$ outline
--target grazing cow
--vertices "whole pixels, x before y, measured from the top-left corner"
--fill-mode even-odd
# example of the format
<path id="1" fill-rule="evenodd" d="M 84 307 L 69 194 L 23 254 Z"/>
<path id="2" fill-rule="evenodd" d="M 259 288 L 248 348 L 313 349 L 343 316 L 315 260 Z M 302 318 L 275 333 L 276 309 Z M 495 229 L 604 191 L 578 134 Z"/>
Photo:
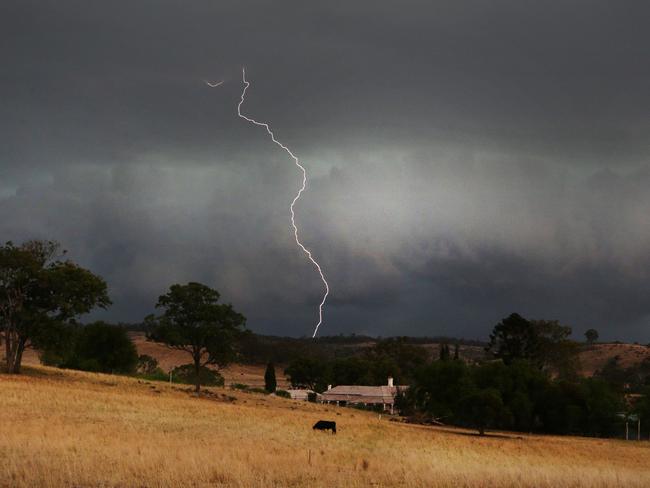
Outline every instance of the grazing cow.
<path id="1" fill-rule="evenodd" d="M 313 429 L 314 430 L 331 430 L 332 434 L 336 434 L 336 423 L 337 422 L 333 421 L 320 420 L 314 424 Z"/>

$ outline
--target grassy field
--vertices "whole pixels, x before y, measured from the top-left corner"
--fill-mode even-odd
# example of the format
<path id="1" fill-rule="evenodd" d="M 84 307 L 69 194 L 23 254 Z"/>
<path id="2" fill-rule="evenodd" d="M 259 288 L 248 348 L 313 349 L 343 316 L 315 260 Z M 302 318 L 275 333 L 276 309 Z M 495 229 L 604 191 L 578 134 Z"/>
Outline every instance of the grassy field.
<path id="1" fill-rule="evenodd" d="M 0 439 L 0 486 L 5 487 L 168 487 L 234 486 L 239 487 L 362 487 L 370 486 L 435 487 L 479 486 L 484 487 L 530 486 L 539 487 L 618 487 L 650 486 L 650 443 L 508 434 L 482 438 L 465 431 L 407 425 L 388 421 L 385 416 L 349 409 L 322 406 L 223 389 L 212 389 L 209 397 L 197 398 L 179 387 L 114 376 L 67 371 L 31 366 L 23 376 L 0 375 L 0 409 L 3 418 Z M 311 430 L 311 426 L 317 419 L 332 419 L 338 422 L 339 432 L 336 436 Z"/>

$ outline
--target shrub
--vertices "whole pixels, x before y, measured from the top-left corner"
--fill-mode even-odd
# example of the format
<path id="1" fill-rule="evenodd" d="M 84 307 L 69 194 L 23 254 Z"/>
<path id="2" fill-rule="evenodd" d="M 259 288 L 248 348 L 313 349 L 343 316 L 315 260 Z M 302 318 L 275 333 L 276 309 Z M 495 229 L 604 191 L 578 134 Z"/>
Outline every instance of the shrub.
<path id="1" fill-rule="evenodd" d="M 72 357 L 68 358 L 61 366 L 88 371 L 108 373 L 130 374 L 135 372 L 138 360 L 137 351 L 126 330 L 120 327 L 107 324 L 103 322 L 96 322 L 79 328 L 75 338 L 75 342 Z"/>
<path id="2" fill-rule="evenodd" d="M 139 377 L 146 380 L 155 381 L 169 381 L 169 374 L 164 372 L 161 368 L 156 368 L 156 370 L 150 373 L 146 374 L 138 374 L 138 378 Z"/>
<path id="3" fill-rule="evenodd" d="M 277 389 L 275 392 L 275 395 L 279 397 L 286 398 L 291 398 L 291 397 L 288 391 L 284 390 Z"/>
<path id="4" fill-rule="evenodd" d="M 172 379 L 174 382 L 186 384 L 196 384 L 196 376 L 193 364 L 187 364 L 176 367 L 172 371 Z M 199 373 L 199 381 L 202 386 L 224 386 L 224 378 L 219 372 L 202 366 Z"/>
<path id="5" fill-rule="evenodd" d="M 268 395 L 269 393 L 266 389 L 262 388 L 249 388 L 247 391 L 251 393 L 259 393 Z"/>
<path id="6" fill-rule="evenodd" d="M 239 383 L 233 383 L 229 386 L 233 389 L 239 390 L 246 391 L 249 389 L 249 386 L 245 384 Z"/>
<path id="7" fill-rule="evenodd" d="M 136 372 L 140 375 L 148 375 L 156 373 L 159 369 L 159 365 L 158 361 L 154 358 L 150 356 L 145 354 L 138 357 L 138 362 Z"/>

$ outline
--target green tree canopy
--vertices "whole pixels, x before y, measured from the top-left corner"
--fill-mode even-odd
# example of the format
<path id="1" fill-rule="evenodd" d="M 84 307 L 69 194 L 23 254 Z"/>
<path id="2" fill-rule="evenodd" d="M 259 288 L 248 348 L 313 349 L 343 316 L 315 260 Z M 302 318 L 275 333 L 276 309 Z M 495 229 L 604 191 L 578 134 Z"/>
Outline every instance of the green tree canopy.
<path id="1" fill-rule="evenodd" d="M 73 355 L 68 362 L 61 366 L 90 371 L 116 374 L 130 374 L 135 372 L 138 362 L 138 356 L 136 348 L 124 328 L 99 321 L 79 328 L 75 342 Z"/>
<path id="2" fill-rule="evenodd" d="M 327 374 L 326 365 L 324 362 L 314 358 L 300 357 L 290 362 L 284 372 L 289 378 L 292 387 L 307 388 L 317 391 L 323 391 L 327 385 L 325 383 Z"/>
<path id="3" fill-rule="evenodd" d="M 500 418 L 507 414 L 499 391 L 493 388 L 472 390 L 459 400 L 458 415 L 462 422 L 477 429 L 481 436 L 485 434 L 485 430 L 498 424 Z"/>
<path id="4" fill-rule="evenodd" d="M 502 359 L 505 364 L 509 364 L 517 360 L 526 360 L 543 370 L 550 371 L 563 377 L 575 377 L 578 367 L 577 343 L 568 339 L 572 332 L 570 327 L 564 326 L 553 320 L 527 320 L 518 314 L 513 313 L 495 326 L 490 336 L 490 341 L 486 349 L 496 357 Z"/>
<path id="5" fill-rule="evenodd" d="M 452 421 L 457 410 L 459 400 L 467 394 L 474 386 L 472 380 L 470 368 L 462 361 L 435 361 L 417 371 L 413 382 L 407 392 L 407 402 L 416 409 L 435 419 L 441 419 L 447 422 Z"/>
<path id="6" fill-rule="evenodd" d="M 63 261 L 59 259 L 66 251 L 60 251 L 60 245 L 53 241 L 29 241 L 19 246 L 9 242 L 0 248 L 0 334 L 5 346 L 6 368 L 9 373 L 20 373 L 22 358 L 25 349 L 30 346 L 41 347 L 56 339 L 62 325 L 74 323 L 75 319 L 97 307 L 105 308 L 111 303 L 107 293 L 107 287 L 104 280 L 85 269 L 68 260 Z"/>
<path id="7" fill-rule="evenodd" d="M 148 329 L 147 336 L 149 340 L 161 342 L 174 349 L 185 351 L 191 355 L 197 379 L 195 387 L 197 394 L 200 390 L 200 369 L 209 365 L 224 367 L 235 358 L 237 341 L 243 330 L 245 323 L 245 317 L 234 310 L 231 304 L 219 304 L 220 293 L 201 283 L 190 282 L 184 285 L 176 284 L 171 286 L 169 292 L 159 297 L 156 307 L 162 309 L 163 313 L 159 317 L 150 316 L 146 318 Z"/>

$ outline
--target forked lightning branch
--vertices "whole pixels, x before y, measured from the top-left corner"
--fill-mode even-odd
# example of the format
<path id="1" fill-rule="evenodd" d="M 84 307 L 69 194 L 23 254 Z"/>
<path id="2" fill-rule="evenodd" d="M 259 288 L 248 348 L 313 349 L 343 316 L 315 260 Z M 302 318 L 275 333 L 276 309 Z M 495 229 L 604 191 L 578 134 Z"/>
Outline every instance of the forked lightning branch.
<path id="1" fill-rule="evenodd" d="M 323 321 L 323 310 L 329 291 L 329 286 L 321 267 L 313 256 L 311 251 L 300 241 L 298 228 L 295 222 L 295 205 L 306 188 L 307 180 L 307 173 L 305 168 L 300 161 L 289 148 L 277 140 L 274 134 L 267 123 L 259 122 L 241 113 L 241 108 L 245 100 L 245 96 L 250 84 L 246 78 L 245 68 L 242 68 L 242 80 L 244 86 L 241 95 L 240 101 L 237 106 L 237 112 L 239 117 L 257 126 L 263 127 L 271 138 L 272 142 L 285 151 L 293 160 L 302 173 L 302 181 L 301 186 L 290 204 L 290 210 L 291 222 L 294 233 L 295 242 L 307 256 L 317 270 L 323 283 L 325 290 L 323 297 L 319 305 L 319 318 L 314 330 L 312 337 L 316 336 Z M 224 82 L 214 83 L 205 82 L 211 87 L 219 86 Z"/>

